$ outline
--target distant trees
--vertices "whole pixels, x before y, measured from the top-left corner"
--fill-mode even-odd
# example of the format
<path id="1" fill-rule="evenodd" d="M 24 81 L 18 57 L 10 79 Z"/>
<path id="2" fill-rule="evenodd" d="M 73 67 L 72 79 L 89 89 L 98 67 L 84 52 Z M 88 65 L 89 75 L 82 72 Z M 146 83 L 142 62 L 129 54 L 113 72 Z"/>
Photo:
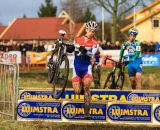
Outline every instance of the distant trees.
<path id="1" fill-rule="evenodd" d="M 55 6 L 54 5 L 52 1 L 53 0 L 45 0 L 45 2 L 46 3 L 42 4 L 41 5 L 38 12 L 38 16 L 41 17 L 49 17 L 56 16 L 57 11 L 57 7 Z"/>
<path id="2" fill-rule="evenodd" d="M 91 12 L 89 8 L 88 7 L 85 11 L 85 12 L 81 18 L 78 20 L 81 22 L 86 22 L 91 20 L 96 21 L 96 19 L 95 15 Z"/>

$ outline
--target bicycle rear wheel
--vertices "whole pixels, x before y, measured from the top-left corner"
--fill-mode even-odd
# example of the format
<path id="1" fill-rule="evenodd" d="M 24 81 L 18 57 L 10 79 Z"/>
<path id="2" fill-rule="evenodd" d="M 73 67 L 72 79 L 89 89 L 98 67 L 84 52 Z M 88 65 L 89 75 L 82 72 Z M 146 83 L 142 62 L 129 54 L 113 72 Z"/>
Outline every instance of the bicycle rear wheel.
<path id="1" fill-rule="evenodd" d="M 95 66 L 92 67 L 93 80 L 95 89 L 101 88 L 100 87 L 100 68 L 95 68 Z"/>
<path id="2" fill-rule="evenodd" d="M 119 76 L 116 82 L 116 88 L 122 90 L 123 88 L 125 77 L 124 72 L 122 72 Z"/>
<path id="3" fill-rule="evenodd" d="M 69 72 L 69 63 L 68 59 L 66 55 L 64 55 L 61 60 L 60 63 L 57 64 L 56 67 L 55 73 L 52 85 L 53 89 L 53 94 L 55 99 L 59 99 L 62 95 L 64 91 L 67 84 Z"/>
<path id="4" fill-rule="evenodd" d="M 115 81 L 114 77 L 115 77 L 113 72 L 110 72 L 112 73 L 108 73 L 110 74 L 108 75 L 104 85 L 103 89 L 108 89 L 106 88 L 110 89 L 114 89 L 116 86 L 115 87 L 115 83 L 114 79 Z"/>

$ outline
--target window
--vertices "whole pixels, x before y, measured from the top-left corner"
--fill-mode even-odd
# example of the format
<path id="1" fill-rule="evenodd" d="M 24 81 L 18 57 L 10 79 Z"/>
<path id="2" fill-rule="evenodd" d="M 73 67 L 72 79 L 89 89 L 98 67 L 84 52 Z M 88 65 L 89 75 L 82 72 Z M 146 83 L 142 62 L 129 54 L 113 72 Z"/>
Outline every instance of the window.
<path id="1" fill-rule="evenodd" d="M 153 27 L 159 27 L 159 20 L 153 20 Z"/>

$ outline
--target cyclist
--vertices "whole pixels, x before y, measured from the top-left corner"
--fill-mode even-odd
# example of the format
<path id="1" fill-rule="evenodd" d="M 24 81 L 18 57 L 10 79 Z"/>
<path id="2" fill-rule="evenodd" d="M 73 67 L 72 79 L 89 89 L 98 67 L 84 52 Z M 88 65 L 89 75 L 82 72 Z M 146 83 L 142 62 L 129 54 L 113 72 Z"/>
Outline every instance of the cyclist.
<path id="1" fill-rule="evenodd" d="M 126 61 L 126 65 L 128 69 L 129 78 L 131 83 L 132 89 L 141 89 L 141 77 L 142 69 L 142 65 L 141 50 L 140 41 L 136 40 L 136 36 L 138 35 L 138 30 L 134 27 L 129 30 L 129 40 L 125 42 L 124 43 L 122 46 L 120 53 L 120 60 L 121 62 L 124 52 L 124 50 L 127 50 L 128 52 L 128 54 L 126 58 L 125 57 Z"/>
<path id="2" fill-rule="evenodd" d="M 90 100 L 91 102 L 90 88 L 92 81 L 92 69 L 91 64 L 94 59 L 94 57 L 98 50 L 98 46 L 97 41 L 93 38 L 95 37 L 95 33 L 98 29 L 98 26 L 96 22 L 94 21 L 90 21 L 86 23 L 86 32 L 84 36 L 76 37 L 74 40 L 74 44 L 75 48 L 74 53 L 75 51 L 74 57 L 73 74 L 72 81 L 72 85 L 74 90 L 76 94 L 84 94 L 84 101 L 85 105 L 84 106 L 85 118 L 89 118 L 90 116 L 89 112 L 90 110 Z M 79 46 L 79 48 L 77 47 L 76 49 L 76 46 Z M 82 86 L 83 83 L 83 88 Z M 88 56 L 89 55 L 91 56 Z"/>

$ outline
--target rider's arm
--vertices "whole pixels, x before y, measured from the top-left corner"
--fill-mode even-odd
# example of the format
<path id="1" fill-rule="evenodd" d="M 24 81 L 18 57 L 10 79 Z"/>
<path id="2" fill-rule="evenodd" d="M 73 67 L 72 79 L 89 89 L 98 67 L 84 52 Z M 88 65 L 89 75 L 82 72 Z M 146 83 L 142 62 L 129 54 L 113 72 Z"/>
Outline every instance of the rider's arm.
<path id="1" fill-rule="evenodd" d="M 120 61 L 121 61 L 124 53 L 125 47 L 125 43 L 123 43 L 121 48 L 120 55 Z"/>
<path id="2" fill-rule="evenodd" d="M 136 47 L 136 52 L 134 58 L 133 56 L 131 60 L 128 61 L 131 62 L 135 61 L 135 58 L 136 60 L 139 56 L 141 51 L 141 47 L 139 43 Z"/>
<path id="3" fill-rule="evenodd" d="M 67 52 L 70 53 L 74 52 L 75 50 L 74 42 L 73 44 L 69 44 L 68 42 L 67 47 Z"/>

